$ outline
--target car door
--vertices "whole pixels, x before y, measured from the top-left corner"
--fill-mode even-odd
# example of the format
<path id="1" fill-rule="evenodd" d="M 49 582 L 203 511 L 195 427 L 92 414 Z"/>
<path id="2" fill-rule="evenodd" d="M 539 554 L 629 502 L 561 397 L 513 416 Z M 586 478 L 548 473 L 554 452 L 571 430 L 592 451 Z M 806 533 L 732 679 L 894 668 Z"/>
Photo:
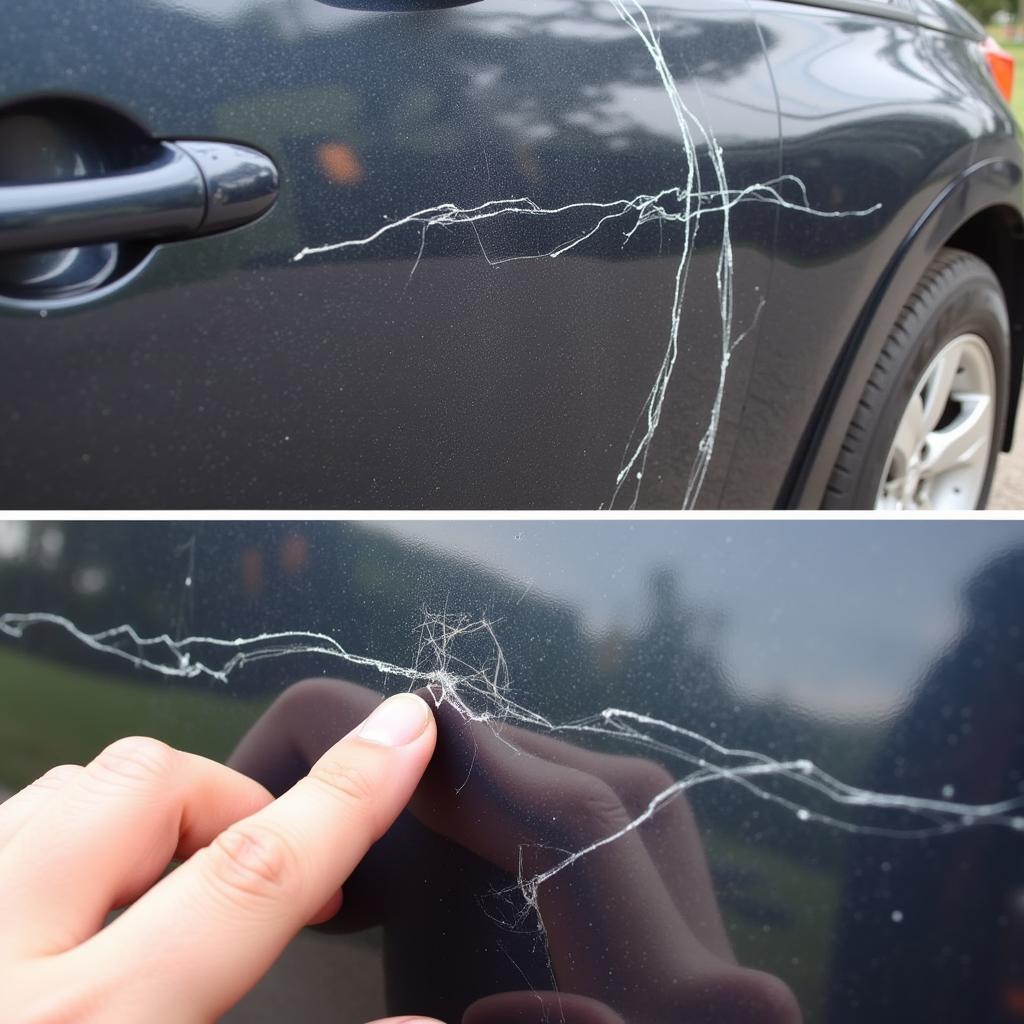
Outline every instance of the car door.
<path id="1" fill-rule="evenodd" d="M 100 245 L 61 248 L 60 253 L 118 250 L 107 267 L 62 290 L 60 277 L 40 275 L 11 237 L 0 255 L 0 414 L 7 430 L 0 457 L 3 504 L 24 507 L 585 507 L 714 504 L 734 435 L 768 290 L 777 209 L 758 188 L 778 174 L 777 111 L 760 35 L 745 5 L 671 0 L 486 0 L 468 5 L 257 0 L 75 0 L 22 6 L 11 12 L 0 71 L 0 134 L 14 156 L 35 145 L 29 171 L 3 165 L 4 186 L 124 174 L 158 142 L 237 144 L 272 162 L 279 175 L 277 202 L 269 212 L 230 232 L 198 235 L 193 227 L 145 231 L 128 202 Z M 38 119 L 28 137 L 11 126 L 27 112 Z M 166 190 L 145 202 L 168 205 Z"/>

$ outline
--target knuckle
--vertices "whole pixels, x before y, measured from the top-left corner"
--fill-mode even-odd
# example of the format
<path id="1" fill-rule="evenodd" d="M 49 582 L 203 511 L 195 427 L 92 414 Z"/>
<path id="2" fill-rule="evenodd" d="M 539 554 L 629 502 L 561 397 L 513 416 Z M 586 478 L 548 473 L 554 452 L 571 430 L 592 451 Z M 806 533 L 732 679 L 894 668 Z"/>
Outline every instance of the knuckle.
<path id="1" fill-rule="evenodd" d="M 614 822 L 623 815 L 624 809 L 621 801 L 612 787 L 597 779 L 590 779 L 586 785 L 580 787 L 579 798 L 579 804 L 585 811 L 588 817 L 600 821 Z"/>
<path id="2" fill-rule="evenodd" d="M 80 985 L 60 985 L 56 991 L 52 981 L 47 985 L 40 976 L 20 971 L 0 973 L 0 989 L 4 994 L 5 1024 L 79 1024 L 88 1019 L 94 1019 L 95 1001 Z"/>
<path id="3" fill-rule="evenodd" d="M 294 898 L 298 893 L 301 880 L 300 860 L 292 843 L 279 833 L 269 828 L 250 824 L 232 826 L 220 835 L 209 848 L 207 879 L 217 895 L 232 904 L 251 907 L 253 903 L 273 903 Z"/>
<path id="4" fill-rule="evenodd" d="M 631 758 L 623 776 L 625 789 L 634 800 L 645 804 L 656 796 L 672 787 L 676 781 L 667 769 L 653 761 L 641 758 Z"/>
<path id="5" fill-rule="evenodd" d="M 167 744 L 149 737 L 127 737 L 115 741 L 102 751 L 90 765 L 88 770 L 93 779 L 104 783 L 111 782 L 136 785 L 148 784 L 165 779 L 173 773 L 177 753 Z"/>
<path id="6" fill-rule="evenodd" d="M 603 781 L 591 776 L 587 776 L 577 782 L 566 806 L 568 811 L 564 818 L 563 827 L 569 826 L 577 840 L 588 840 L 603 836 L 627 823 L 629 819 L 621 800 L 613 788 Z"/>
<path id="7" fill-rule="evenodd" d="M 29 788 L 36 790 L 54 791 L 59 789 L 66 783 L 71 781 L 79 775 L 83 769 L 80 765 L 65 764 L 53 767 L 33 782 Z"/>
<path id="8" fill-rule="evenodd" d="M 362 768 L 331 758 L 320 760 L 311 772 L 309 778 L 315 784 L 326 790 L 334 797 L 351 806 L 372 806 L 377 788 L 373 778 Z"/>
<path id="9" fill-rule="evenodd" d="M 54 1005 L 52 1000 L 39 999 L 37 1002 L 19 1007 L 17 1014 L 9 1024 L 79 1024 L 86 1019 L 86 1014 L 78 1003 L 62 999 L 59 1005 Z"/>

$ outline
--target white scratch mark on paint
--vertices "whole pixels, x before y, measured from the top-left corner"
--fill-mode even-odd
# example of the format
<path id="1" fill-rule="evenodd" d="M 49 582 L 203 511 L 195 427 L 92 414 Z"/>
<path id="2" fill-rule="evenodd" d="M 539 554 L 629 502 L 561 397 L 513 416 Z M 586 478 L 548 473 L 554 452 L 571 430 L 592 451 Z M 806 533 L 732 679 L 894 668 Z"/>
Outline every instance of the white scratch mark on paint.
<path id="1" fill-rule="evenodd" d="M 191 679 L 206 677 L 223 682 L 250 663 L 299 655 L 320 655 L 391 677 L 426 687 L 437 707 L 448 704 L 467 722 L 484 724 L 517 755 L 520 751 L 507 737 L 506 725 L 512 724 L 538 732 L 569 738 L 607 737 L 681 767 L 682 775 L 651 798 L 644 809 L 620 828 L 575 850 L 548 850 L 559 855 L 550 867 L 532 874 L 524 870 L 524 847 L 518 850 L 518 876 L 513 886 L 491 893 L 488 901 L 498 911 L 483 911 L 502 926 L 519 931 L 530 929 L 545 950 L 552 991 L 558 991 L 538 891 L 561 872 L 641 827 L 675 798 L 698 786 L 714 783 L 738 785 L 755 797 L 787 809 L 797 821 L 854 834 L 916 840 L 986 826 L 1024 829 L 1024 795 L 984 804 L 871 791 L 844 783 L 805 758 L 776 759 L 756 751 L 729 747 L 684 726 L 629 709 L 610 707 L 571 722 L 555 722 L 515 700 L 505 658 L 489 620 L 425 612 L 414 665 L 406 666 L 350 651 L 329 633 L 300 630 L 266 632 L 247 637 L 226 638 L 197 635 L 174 640 L 169 634 L 145 637 L 128 623 L 90 634 L 62 615 L 45 612 L 0 614 L 0 633 L 18 640 L 34 627 L 58 628 L 91 649 L 166 678 Z M 804 793 L 829 810 L 812 809 L 799 800 Z M 461 792 L 476 766 L 475 755 L 464 780 L 455 790 Z M 872 821 L 857 820 L 862 809 L 871 811 Z M 475 655 L 464 654 L 462 644 L 468 641 Z M 902 921 L 902 911 L 895 910 L 891 920 Z M 480 660 L 481 642 L 488 653 Z"/>
<path id="2" fill-rule="evenodd" d="M 599 233 L 607 224 L 628 217 L 629 223 L 622 233 L 624 246 L 643 225 L 653 222 L 683 224 L 683 241 L 674 280 L 667 344 L 654 381 L 641 410 L 637 427 L 626 444 L 609 505 L 625 501 L 631 509 L 637 506 L 650 449 L 660 423 L 666 396 L 678 360 L 680 331 L 690 263 L 701 220 L 711 214 L 720 214 L 722 235 L 716 272 L 720 325 L 720 358 L 716 387 L 705 428 L 691 466 L 681 503 L 683 508 L 693 508 L 698 501 L 714 453 L 731 358 L 736 347 L 755 326 L 763 304 L 759 304 L 752 322 L 737 336 L 734 332 L 734 265 L 730 215 L 738 204 L 749 201 L 770 202 L 787 210 L 824 218 L 864 217 L 878 210 L 881 204 L 855 211 L 822 211 L 811 207 L 803 181 L 791 174 L 736 190 L 728 186 L 724 152 L 708 126 L 704 125 L 683 100 L 651 20 L 639 0 L 608 0 L 623 23 L 638 37 L 650 57 L 669 102 L 680 134 L 685 183 L 667 188 L 656 194 L 603 202 L 585 201 L 544 208 L 528 197 L 492 200 L 469 208 L 447 201 L 389 222 L 363 238 L 305 247 L 293 256 L 295 263 L 311 256 L 369 247 L 388 234 L 416 225 L 420 238 L 410 277 L 420 265 L 430 228 L 470 226 L 485 258 L 491 266 L 522 260 L 562 257 Z M 544 252 L 504 255 L 488 252 L 476 228 L 483 222 L 519 217 L 576 218 L 580 213 L 591 214 L 592 222 Z M 697 147 L 707 148 L 715 180 L 714 189 L 703 189 Z M 786 199 L 781 190 L 790 185 L 798 198 Z"/>

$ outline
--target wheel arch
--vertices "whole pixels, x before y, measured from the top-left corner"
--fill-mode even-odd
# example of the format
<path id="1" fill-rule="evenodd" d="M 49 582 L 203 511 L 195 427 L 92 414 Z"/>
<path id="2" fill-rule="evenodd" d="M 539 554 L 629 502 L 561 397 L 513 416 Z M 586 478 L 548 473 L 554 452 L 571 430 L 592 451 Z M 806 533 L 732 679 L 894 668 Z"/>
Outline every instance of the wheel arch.
<path id="1" fill-rule="evenodd" d="M 793 458 L 776 504 L 781 508 L 818 509 L 855 408 L 893 324 L 925 270 L 941 247 L 954 246 L 975 254 L 991 266 L 1003 288 L 1010 312 L 1012 341 L 1010 399 L 1002 441 L 1004 449 L 1011 443 L 1024 363 L 1024 251 L 1024 219 L 1020 206 L 1007 201 L 1008 194 L 1020 198 L 1022 173 L 1018 160 L 995 157 L 975 162 L 942 189 L 915 222 L 887 264 L 839 354 Z"/>
<path id="2" fill-rule="evenodd" d="M 1012 445 L 1024 363 L 1024 258 L 1024 218 L 1019 211 L 1006 203 L 984 208 L 972 216 L 951 235 L 944 245 L 972 253 L 989 265 L 998 278 L 1006 300 L 1010 318 L 1011 364 L 1008 404 L 1001 445 L 1002 451 L 1008 451 Z"/>

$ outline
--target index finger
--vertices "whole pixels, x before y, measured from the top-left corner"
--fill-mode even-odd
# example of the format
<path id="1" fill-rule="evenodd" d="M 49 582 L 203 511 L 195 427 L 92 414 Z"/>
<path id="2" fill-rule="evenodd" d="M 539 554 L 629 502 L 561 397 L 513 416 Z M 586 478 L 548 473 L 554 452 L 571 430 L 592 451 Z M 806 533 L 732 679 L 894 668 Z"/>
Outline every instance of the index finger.
<path id="1" fill-rule="evenodd" d="M 82 968 L 106 980 L 113 998 L 138 1006 L 142 993 L 154 1019 L 206 1020 L 216 1017 L 240 999 L 268 969 L 292 937 L 331 896 L 406 805 L 428 763 L 435 744 L 436 729 L 432 713 L 422 698 L 402 693 L 384 702 L 354 731 L 327 750 L 306 776 L 275 802 L 235 824 L 152 889 L 103 931 L 64 957 L 88 962 Z"/>

